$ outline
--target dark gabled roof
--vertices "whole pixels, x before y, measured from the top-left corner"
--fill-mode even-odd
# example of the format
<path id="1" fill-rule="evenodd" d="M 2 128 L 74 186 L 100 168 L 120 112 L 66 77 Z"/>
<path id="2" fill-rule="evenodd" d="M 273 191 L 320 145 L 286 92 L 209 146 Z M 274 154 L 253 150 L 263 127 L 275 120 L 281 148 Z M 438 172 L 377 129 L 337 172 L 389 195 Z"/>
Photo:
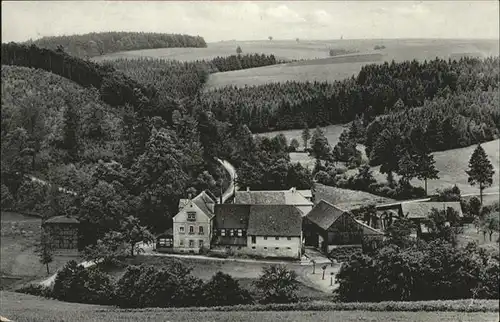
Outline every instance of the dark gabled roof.
<path id="1" fill-rule="evenodd" d="M 406 218 L 412 219 L 416 219 L 427 218 L 431 213 L 433 208 L 434 208 L 440 211 L 445 210 L 448 208 L 451 208 L 458 212 L 459 216 L 462 217 L 463 215 L 461 207 L 460 202 L 414 202 L 410 203 L 402 203 L 401 208 L 403 216 L 409 216 Z"/>
<path id="2" fill-rule="evenodd" d="M 345 211 L 323 200 L 322 200 L 307 214 L 306 218 L 324 230 L 327 230 Z"/>
<path id="3" fill-rule="evenodd" d="M 215 228 L 220 229 L 247 229 L 249 220 L 250 209 L 250 205 L 226 204 L 219 204 L 215 206 L 215 215 L 214 224 Z"/>
<path id="4" fill-rule="evenodd" d="M 247 238 L 245 237 L 217 236 L 214 239 L 213 244 L 216 245 L 227 245 L 246 246 L 247 244 Z"/>
<path id="5" fill-rule="evenodd" d="M 295 206 L 289 205 L 251 205 L 247 235 L 268 236 L 284 236 L 288 237 L 301 235 L 302 227 L 302 213 Z"/>
<path id="6" fill-rule="evenodd" d="M 216 202 L 204 191 L 198 195 L 193 199 L 192 198 L 193 203 L 197 206 L 210 218 L 214 217 L 214 213 L 212 210 L 209 206 L 209 204 L 215 204 Z"/>
<path id="7" fill-rule="evenodd" d="M 63 216 L 56 216 L 51 218 L 50 218 L 43 223 L 45 224 L 49 223 L 66 224 L 78 224 L 80 223 L 79 220 L 73 217 Z"/>

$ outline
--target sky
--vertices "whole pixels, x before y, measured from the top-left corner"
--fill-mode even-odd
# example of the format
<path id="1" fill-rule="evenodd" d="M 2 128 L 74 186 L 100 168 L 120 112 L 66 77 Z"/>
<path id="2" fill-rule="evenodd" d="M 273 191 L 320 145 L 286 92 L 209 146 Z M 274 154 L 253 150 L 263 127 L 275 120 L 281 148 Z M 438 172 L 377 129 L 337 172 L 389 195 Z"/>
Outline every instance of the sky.
<path id="1" fill-rule="evenodd" d="M 275 39 L 338 39 L 342 35 L 344 39 L 395 38 L 499 38 L 499 0 L 454 1 L 246 1 L 61 1 L 2 1 L 2 42 L 23 41 L 42 37 L 104 31 L 133 31 L 179 33 L 203 36 L 208 43 L 223 40 L 261 40 L 271 36 Z"/>

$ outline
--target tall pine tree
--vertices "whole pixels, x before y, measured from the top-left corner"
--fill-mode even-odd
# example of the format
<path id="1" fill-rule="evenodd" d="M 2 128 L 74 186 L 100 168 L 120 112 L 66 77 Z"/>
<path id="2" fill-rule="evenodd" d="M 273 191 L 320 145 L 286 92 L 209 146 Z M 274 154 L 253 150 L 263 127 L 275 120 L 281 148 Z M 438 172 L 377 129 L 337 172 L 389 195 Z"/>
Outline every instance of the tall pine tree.
<path id="1" fill-rule="evenodd" d="M 469 176 L 468 181 L 472 186 L 479 185 L 480 195 L 480 200 L 482 205 L 483 199 L 483 190 L 488 187 L 492 185 L 493 179 L 493 175 L 495 172 L 492 165 L 487 156 L 484 150 L 480 144 L 479 144 L 473 153 L 469 161 L 469 170 L 466 171 L 467 175 Z"/>

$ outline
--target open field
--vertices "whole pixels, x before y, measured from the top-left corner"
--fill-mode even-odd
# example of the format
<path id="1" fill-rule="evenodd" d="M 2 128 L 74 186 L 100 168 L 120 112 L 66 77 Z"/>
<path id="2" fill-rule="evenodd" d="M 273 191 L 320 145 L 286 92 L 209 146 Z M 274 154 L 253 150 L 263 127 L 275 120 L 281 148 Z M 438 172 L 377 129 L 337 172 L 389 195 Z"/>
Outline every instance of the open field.
<path id="1" fill-rule="evenodd" d="M 327 186 L 321 184 L 315 183 L 315 195 L 316 201 L 323 199 L 328 202 L 341 208 L 348 210 L 371 204 L 385 204 L 395 202 L 395 200 L 388 198 L 375 195 L 366 192 L 360 191 Z"/>
<path id="2" fill-rule="evenodd" d="M 124 310 L 114 308 L 94 305 L 61 302 L 28 295 L 9 292 L 1 292 L 2 306 L 1 315 L 17 322 L 25 322 L 44 321 L 48 322 L 75 321 L 107 321 L 111 322 L 118 321 L 193 321 L 260 321 L 264 322 L 285 321 L 307 322 L 328 321 L 418 321 L 454 321 L 494 322 L 498 321 L 498 312 L 476 312 L 472 313 L 460 312 L 397 312 L 375 311 L 337 311 L 326 307 L 321 310 L 301 311 L 254 311 L 250 310 L 234 311 L 195 310 L 161 309 Z"/>
<path id="3" fill-rule="evenodd" d="M 284 64 L 236 71 L 212 74 L 206 86 L 207 89 L 222 87 L 228 85 L 242 86 L 249 85 L 258 85 L 274 82 L 291 80 L 302 81 L 329 81 L 340 80 L 358 73 L 363 65 L 385 61 L 422 60 L 429 60 L 437 57 L 457 59 L 464 56 L 472 56 L 481 57 L 499 55 L 498 40 L 484 40 L 408 39 L 392 39 L 380 40 L 376 39 L 354 40 L 305 40 L 298 42 L 294 40 L 228 41 L 207 44 L 207 48 L 169 48 L 121 52 L 92 58 L 97 61 L 121 58 L 135 58 L 144 57 L 170 59 L 184 61 L 192 61 L 204 59 L 212 59 L 218 56 L 228 56 L 236 53 L 236 48 L 239 44 L 245 54 L 274 54 L 278 59 L 291 60 L 305 59 L 310 61 Z M 357 53 L 333 57 L 329 57 L 329 49 L 344 49 L 350 51 L 357 51 Z M 387 48 L 374 51 L 374 45 L 382 45 Z"/>
<path id="4" fill-rule="evenodd" d="M 10 288 L 28 281 L 47 276 L 45 266 L 39 263 L 39 259 L 35 252 L 35 245 L 39 239 L 41 219 L 37 217 L 28 216 L 11 212 L 1 212 L 1 227 L 0 250 L 0 268 L 2 277 L 1 284 L 1 288 Z M 72 259 L 79 260 L 76 256 L 55 255 L 53 262 L 49 264 L 50 271 L 53 272 L 64 265 L 67 261 Z"/>
<path id="5" fill-rule="evenodd" d="M 428 194 L 435 193 L 437 189 L 442 189 L 450 187 L 456 184 L 460 189 L 463 194 L 479 194 L 479 188 L 468 184 L 468 177 L 465 172 L 468 168 L 468 162 L 476 146 L 474 146 L 444 151 L 434 152 L 435 165 L 439 172 L 439 180 L 428 180 Z M 495 173 L 493 177 L 493 182 L 492 186 L 484 190 L 485 193 L 494 193 L 499 191 L 500 157 L 500 140 L 496 139 L 482 144 L 494 168 Z M 344 127 L 341 125 L 332 125 L 322 128 L 329 142 L 332 147 L 336 145 Z M 301 136 L 302 130 L 289 130 L 287 131 L 281 131 L 262 133 L 257 135 L 272 137 L 278 134 L 283 133 L 287 138 L 289 143 L 292 138 L 299 140 L 301 150 L 303 147 Z M 299 162 L 303 165 L 312 169 L 314 166 L 314 159 L 310 157 L 305 153 L 291 153 L 290 155 L 292 162 Z M 374 177 L 380 182 L 386 182 L 386 175 L 379 172 L 380 166 L 372 168 Z M 498 194 L 495 196 L 484 196 L 485 203 L 489 204 L 499 200 Z M 415 186 L 419 186 L 424 187 L 425 182 L 415 179 L 410 182 Z M 348 174 L 356 173 L 357 170 L 348 170 Z M 359 146 L 360 150 L 364 148 Z"/>
<path id="6" fill-rule="evenodd" d="M 458 59 L 465 56 L 483 57 L 487 56 L 498 55 L 498 42 L 493 41 L 453 40 L 384 40 L 379 42 L 387 48 L 373 52 L 373 47 L 377 42 L 373 40 L 344 40 L 342 41 L 326 42 L 325 46 L 344 46 L 350 49 L 357 49 L 359 53 L 331 59 L 319 59 L 306 62 L 291 63 L 243 70 L 212 74 L 207 82 L 206 89 L 217 88 L 229 86 L 261 85 L 272 82 L 297 81 L 331 81 L 341 80 L 357 74 L 364 65 L 374 63 L 410 60 L 430 60 L 438 57 L 446 59 Z"/>
<path id="7" fill-rule="evenodd" d="M 140 255 L 130 260 L 126 263 L 134 265 L 146 264 L 160 268 L 165 267 L 167 262 L 178 261 L 192 268 L 192 275 L 204 280 L 208 280 L 219 271 L 230 275 L 241 283 L 242 286 L 253 292 L 255 291 L 252 284 L 261 274 L 263 268 L 269 266 L 269 263 L 256 262 L 242 262 L 198 259 L 190 258 L 177 258 L 157 256 L 148 256 Z M 291 262 L 286 264 L 290 269 L 294 269 L 299 276 L 299 283 L 298 296 L 301 298 L 313 298 L 317 299 L 329 297 L 332 293 L 322 291 L 322 287 L 309 278 L 304 278 L 306 266 L 302 266 L 298 263 Z M 117 279 L 120 275 L 124 273 L 124 269 L 114 269 L 109 272 Z"/>
<path id="8" fill-rule="evenodd" d="M 296 139 L 299 143 L 299 150 L 303 150 L 304 147 L 303 142 L 301 135 L 303 130 L 301 129 L 297 129 L 293 130 L 289 130 L 277 131 L 261 133 L 255 135 L 271 138 L 279 134 L 284 134 L 287 139 L 289 144 L 292 139 Z M 336 125 L 331 125 L 321 128 L 323 131 L 329 143 L 333 148 L 338 142 L 341 134 L 347 125 L 338 124 Z M 310 127 L 311 136 L 315 129 Z"/>
<path id="9" fill-rule="evenodd" d="M 471 146 L 463 148 L 455 149 L 444 151 L 434 152 L 435 165 L 439 172 L 439 180 L 428 180 L 428 193 L 431 194 L 435 193 L 437 189 L 441 189 L 448 188 L 456 184 L 463 194 L 479 194 L 479 190 L 478 186 L 472 186 L 468 184 L 468 177 L 465 172 L 468 168 L 468 162 L 476 146 Z M 499 189 L 500 159 L 500 140 L 495 140 L 483 143 L 482 145 L 490 160 L 494 168 L 493 185 L 483 191 L 486 193 L 498 193 Z M 379 172 L 379 166 L 372 168 L 374 176 L 379 182 L 386 182 L 386 175 Z M 424 187 L 424 182 L 416 179 L 411 181 L 412 185 Z M 493 196 L 485 198 L 491 201 L 495 199 L 498 201 L 499 195 Z M 353 173 L 357 170 L 351 170 L 347 173 Z"/>

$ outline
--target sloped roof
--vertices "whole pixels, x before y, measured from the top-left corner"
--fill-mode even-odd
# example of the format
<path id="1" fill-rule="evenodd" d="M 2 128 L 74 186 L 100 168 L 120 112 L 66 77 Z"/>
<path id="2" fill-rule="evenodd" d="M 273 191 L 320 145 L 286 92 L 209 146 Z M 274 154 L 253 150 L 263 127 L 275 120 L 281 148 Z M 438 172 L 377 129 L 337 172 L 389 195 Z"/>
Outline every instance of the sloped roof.
<path id="1" fill-rule="evenodd" d="M 359 220 L 356 220 L 355 218 L 355 222 L 361 226 L 364 234 L 373 235 L 384 235 L 384 233 L 383 232 L 368 225 Z"/>
<path id="2" fill-rule="evenodd" d="M 313 197 L 312 192 L 311 190 L 297 190 L 295 191 L 299 193 L 306 198 L 311 198 Z"/>
<path id="3" fill-rule="evenodd" d="M 157 238 L 167 236 L 172 236 L 173 234 L 173 228 L 170 228 L 168 229 L 162 233 L 161 233 L 156 236 Z"/>
<path id="4" fill-rule="evenodd" d="M 302 212 L 292 205 L 250 205 L 250 211 L 247 235 L 268 236 L 284 236 L 289 237 L 301 235 L 302 227 Z"/>
<path id="5" fill-rule="evenodd" d="M 212 210 L 208 205 L 211 204 L 215 204 L 216 202 L 204 191 L 197 196 L 192 200 L 206 215 L 210 217 L 210 218 L 214 216 L 214 212 Z"/>
<path id="6" fill-rule="evenodd" d="M 214 224 L 217 229 L 247 229 L 249 220 L 250 210 L 250 205 L 228 204 L 219 204 L 215 206 L 215 218 Z"/>
<path id="7" fill-rule="evenodd" d="M 234 204 L 239 204 L 267 205 L 293 205 L 297 206 L 304 205 L 313 205 L 313 203 L 305 198 L 302 194 L 296 191 L 288 190 L 282 191 L 236 191 Z"/>
<path id="8" fill-rule="evenodd" d="M 45 221 L 44 224 L 50 223 L 65 224 L 78 224 L 80 223 L 79 220 L 73 217 L 70 217 L 62 215 L 63 216 L 58 216 L 52 217 Z"/>
<path id="9" fill-rule="evenodd" d="M 447 208 L 451 208 L 458 212 L 459 216 L 463 218 L 463 215 L 461 207 L 460 202 L 414 202 L 410 203 L 402 203 L 401 208 L 403 216 L 408 216 L 409 219 L 427 218 L 430 214 L 434 208 L 440 211 L 442 210 L 446 210 Z"/>
<path id="10" fill-rule="evenodd" d="M 325 230 L 327 230 L 340 216 L 347 212 L 331 204 L 324 200 L 320 200 L 318 204 L 307 214 L 306 218 L 310 221 L 314 223 L 319 227 Z"/>

